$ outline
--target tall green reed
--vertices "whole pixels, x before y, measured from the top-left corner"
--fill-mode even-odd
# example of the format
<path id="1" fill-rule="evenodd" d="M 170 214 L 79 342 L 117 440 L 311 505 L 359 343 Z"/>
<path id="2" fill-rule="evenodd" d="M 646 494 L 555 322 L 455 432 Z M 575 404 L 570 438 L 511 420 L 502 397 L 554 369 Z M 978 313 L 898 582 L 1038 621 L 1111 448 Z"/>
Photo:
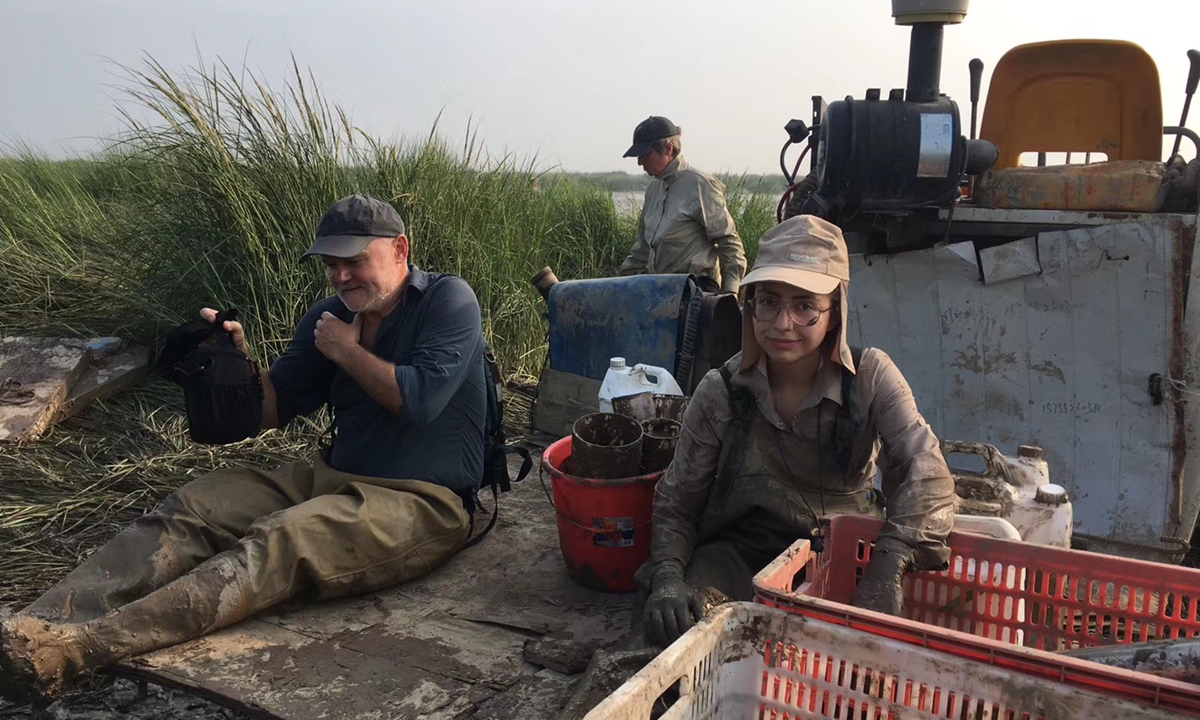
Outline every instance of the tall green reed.
<path id="1" fill-rule="evenodd" d="M 488 337 L 509 374 L 535 376 L 544 357 L 545 331 L 541 300 L 527 280 L 547 264 L 563 279 L 611 275 L 632 245 L 637 218 L 615 212 L 610 193 L 541 169 L 537 158 L 491 157 L 470 128 L 461 145 L 450 145 L 434 127 L 427 137 L 388 144 L 369 136 L 323 96 L 314 79 L 293 62 L 291 75 L 278 91 L 259 76 L 220 64 L 174 73 L 152 59 L 126 73 L 125 131 L 97 158 L 54 163 L 27 152 L 0 161 L 0 279 L 6 299 L 0 306 L 0 332 L 53 329 L 66 332 L 129 335 L 153 344 L 168 326 L 193 317 L 202 305 L 240 308 L 256 351 L 268 361 L 282 351 L 303 311 L 329 292 L 319 264 L 298 262 L 322 213 L 335 199 L 358 191 L 395 203 L 408 224 L 415 262 L 428 269 L 458 273 L 471 284 L 480 299 Z M 731 187 L 730 206 L 749 249 L 769 223 L 763 198 Z"/>

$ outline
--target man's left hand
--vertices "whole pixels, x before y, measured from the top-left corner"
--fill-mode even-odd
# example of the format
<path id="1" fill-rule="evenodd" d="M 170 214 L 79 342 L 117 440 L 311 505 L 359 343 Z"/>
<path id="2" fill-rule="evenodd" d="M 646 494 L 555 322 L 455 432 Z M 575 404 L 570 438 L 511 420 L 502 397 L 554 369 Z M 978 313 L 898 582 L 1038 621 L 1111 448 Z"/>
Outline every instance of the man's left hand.
<path id="1" fill-rule="evenodd" d="M 354 352 L 360 348 L 359 343 L 361 337 L 363 313 L 356 313 L 351 323 L 347 324 L 331 313 L 325 311 L 316 324 L 314 332 L 315 345 L 320 352 L 330 360 L 340 365 Z"/>

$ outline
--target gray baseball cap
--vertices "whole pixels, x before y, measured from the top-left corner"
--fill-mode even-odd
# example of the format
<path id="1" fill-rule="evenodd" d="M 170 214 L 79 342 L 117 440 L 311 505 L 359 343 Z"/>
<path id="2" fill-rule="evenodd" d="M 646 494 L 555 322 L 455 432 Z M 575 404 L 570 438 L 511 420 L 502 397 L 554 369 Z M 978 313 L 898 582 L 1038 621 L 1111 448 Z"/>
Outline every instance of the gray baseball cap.
<path id="1" fill-rule="evenodd" d="M 637 125 L 633 134 L 633 142 L 629 149 L 625 152 L 624 157 L 637 157 L 646 152 L 655 141 L 681 134 L 681 129 L 667 118 L 660 116 L 651 116 Z"/>
<path id="2" fill-rule="evenodd" d="M 405 225 L 398 213 L 390 204 L 368 196 L 356 194 L 341 199 L 334 203 L 324 215 L 318 224 L 315 241 L 302 256 L 302 260 L 313 255 L 343 258 L 353 257 L 362 253 L 371 242 L 378 238 L 392 238 L 405 234 Z"/>

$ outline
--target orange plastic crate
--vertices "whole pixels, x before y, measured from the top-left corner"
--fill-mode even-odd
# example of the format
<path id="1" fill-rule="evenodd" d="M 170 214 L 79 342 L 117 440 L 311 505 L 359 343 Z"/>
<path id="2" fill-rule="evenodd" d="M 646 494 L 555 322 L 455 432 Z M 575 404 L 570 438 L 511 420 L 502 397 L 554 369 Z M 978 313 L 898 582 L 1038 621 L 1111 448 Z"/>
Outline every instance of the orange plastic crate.
<path id="1" fill-rule="evenodd" d="M 1200 570 L 995 539 L 963 533 L 951 533 L 949 570 L 909 574 L 904 577 L 905 619 L 852 607 L 849 603 L 883 523 L 874 517 L 843 515 L 828 519 L 822 553 L 814 553 L 807 539 L 799 541 L 754 578 L 757 601 L 803 615 L 1046 678 L 1200 716 L 1200 686 L 1057 655 L 1054 651 L 1100 645 L 1129 643 L 1200 635 Z"/>
<path id="2" fill-rule="evenodd" d="M 586 715 L 584 720 L 757 720 L 1175 720 L 1181 714 L 1172 709 L 1152 706 L 966 659 L 752 603 L 727 603 L 690 630 Z"/>

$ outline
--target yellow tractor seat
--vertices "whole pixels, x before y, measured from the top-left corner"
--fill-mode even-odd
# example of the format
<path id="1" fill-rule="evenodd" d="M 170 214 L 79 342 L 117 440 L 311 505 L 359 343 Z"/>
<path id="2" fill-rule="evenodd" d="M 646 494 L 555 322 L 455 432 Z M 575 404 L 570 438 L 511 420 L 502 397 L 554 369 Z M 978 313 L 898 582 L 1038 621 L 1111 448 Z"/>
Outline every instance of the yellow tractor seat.
<path id="1" fill-rule="evenodd" d="M 1108 160 L 1161 160 L 1163 125 L 1159 76 L 1154 61 L 1144 49 L 1134 43 L 1110 40 L 1068 40 L 1028 44 L 1014 47 L 1001 58 L 993 71 L 982 119 L 980 137 L 994 142 L 1000 153 L 993 170 L 1017 166 L 1023 152 L 1105 153 Z"/>

